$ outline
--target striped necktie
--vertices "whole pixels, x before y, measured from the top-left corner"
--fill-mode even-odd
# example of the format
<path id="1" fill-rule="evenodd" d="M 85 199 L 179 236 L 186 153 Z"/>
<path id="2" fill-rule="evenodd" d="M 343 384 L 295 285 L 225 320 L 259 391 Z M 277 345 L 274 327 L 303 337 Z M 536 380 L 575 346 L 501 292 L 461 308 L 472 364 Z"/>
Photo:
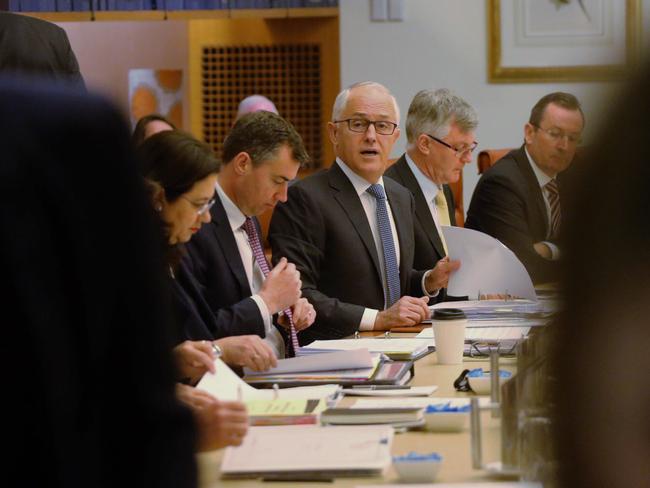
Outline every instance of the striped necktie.
<path id="1" fill-rule="evenodd" d="M 436 194 L 434 198 L 434 202 L 436 209 L 438 222 L 440 226 L 450 226 L 451 224 L 449 216 L 449 210 L 444 192 L 441 188 Z M 446 242 L 442 233 L 440 233 L 440 238 L 444 248 L 446 254 L 448 255 L 448 248 Z"/>
<path id="2" fill-rule="evenodd" d="M 383 255 L 386 275 L 385 292 L 385 305 L 387 309 L 400 299 L 400 290 L 399 269 L 397 261 L 395 246 L 391 229 L 386 202 L 386 197 L 383 186 L 376 184 L 372 184 L 366 191 L 376 199 L 376 213 L 379 233 L 383 250 Z"/>
<path id="3" fill-rule="evenodd" d="M 262 272 L 265 278 L 269 274 L 270 268 L 263 251 L 255 223 L 251 217 L 246 217 L 243 227 L 248 237 L 254 257 Z M 289 308 L 283 311 L 283 312 L 288 318 L 290 325 L 290 336 L 293 349 L 293 355 L 296 356 L 300 354 L 300 348 L 293 320 L 293 315 L 291 309 Z"/>
<path id="4" fill-rule="evenodd" d="M 561 219 L 561 212 L 559 192 L 556 179 L 551 179 L 545 186 L 551 214 L 550 223 L 550 229 L 549 238 L 557 238 L 559 234 Z"/>

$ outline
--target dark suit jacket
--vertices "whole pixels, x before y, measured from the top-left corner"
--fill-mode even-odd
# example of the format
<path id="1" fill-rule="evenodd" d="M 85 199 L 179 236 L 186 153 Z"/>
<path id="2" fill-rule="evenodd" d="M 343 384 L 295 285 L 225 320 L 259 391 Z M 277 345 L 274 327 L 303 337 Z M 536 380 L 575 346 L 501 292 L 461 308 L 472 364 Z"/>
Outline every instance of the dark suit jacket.
<path id="1" fill-rule="evenodd" d="M 300 344 L 306 344 L 316 339 L 333 339 L 350 335 L 356 330 L 366 307 L 380 310 L 384 309 L 384 293 L 376 248 L 364 209 L 352 184 L 336 162 L 330 169 L 304 179 L 289 187 L 288 202 L 278 205 L 272 217 L 269 234 L 274 262 L 284 257 L 296 265 L 301 274 L 303 295 L 313 304 L 317 312 L 315 324 L 299 333 Z M 423 273 L 413 271 L 413 228 L 414 208 L 413 199 L 407 190 L 389 178 L 384 178 L 384 186 L 392 210 L 400 244 L 400 281 L 402 295 L 412 294 L 422 296 L 421 281 Z"/>
<path id="2" fill-rule="evenodd" d="M 223 205 L 217 194 L 215 204 L 211 210 L 211 223 L 204 225 L 186 246 L 189 255 L 183 261 L 198 283 L 201 294 L 215 315 L 212 334 L 215 339 L 228 336 L 255 334 L 265 338 L 264 322 L 257 305 L 251 297 L 252 294 L 235 240 Z"/>
<path id="3" fill-rule="evenodd" d="M 186 261 L 181 261 L 174 273 L 175 277 L 170 282 L 177 327 L 175 342 L 179 343 L 185 340 L 214 340 L 214 333 L 219 327 L 216 317 L 204 299 L 199 285 L 190 271 Z"/>
<path id="4" fill-rule="evenodd" d="M 414 258 L 414 268 L 420 270 L 428 270 L 433 268 L 439 260 L 446 256 L 442 242 L 436 227 L 428 204 L 417 181 L 403 154 L 384 174 L 392 178 L 410 191 L 414 198 L 416 216 L 414 230 L 415 253 Z M 443 185 L 443 190 L 447 201 L 451 225 L 456 225 L 454 201 L 452 191 L 448 185 Z M 444 301 L 447 296 L 445 290 L 440 290 L 439 295 L 431 301 Z"/>
<path id="5" fill-rule="evenodd" d="M 12 449 L 2 471 L 3 486 L 94 487 L 136 486 L 185 487 L 196 486 L 194 421 L 190 412 L 177 403 L 174 387 L 174 371 L 171 353 L 172 318 L 164 271 L 163 240 L 130 150 L 130 135 L 120 112 L 104 100 L 50 86 L 6 85 L 0 82 L 0 195 L 0 250 L 0 307 L 5 315 L 0 363 L 5 372 L 3 383 L 12 400 L 2 402 L 3 440 Z M 89 160 L 97 168 L 111 168 L 89 184 Z"/>
<path id="6" fill-rule="evenodd" d="M 512 151 L 483 174 L 475 188 L 469 208 L 465 226 L 488 234 L 499 240 L 515 253 L 527 269 L 533 281 L 537 283 L 555 281 L 557 277 L 559 262 L 544 259 L 535 252 L 533 244 L 546 239 L 549 222 L 541 188 L 522 147 Z M 558 180 L 561 201 L 563 185 L 561 175 Z"/>
<path id="7" fill-rule="evenodd" d="M 0 12 L 0 72 L 4 75 L 38 77 L 70 84 L 78 88 L 85 89 L 84 81 L 79 71 L 77 60 L 71 47 L 66 33 L 61 27 L 46 21 L 22 15 Z"/>

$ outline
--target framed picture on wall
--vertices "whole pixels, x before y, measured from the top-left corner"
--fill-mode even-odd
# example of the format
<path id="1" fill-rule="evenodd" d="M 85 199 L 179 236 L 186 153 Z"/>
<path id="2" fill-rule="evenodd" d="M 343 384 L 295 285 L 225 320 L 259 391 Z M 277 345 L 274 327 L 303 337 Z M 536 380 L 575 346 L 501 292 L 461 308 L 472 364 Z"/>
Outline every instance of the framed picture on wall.
<path id="1" fill-rule="evenodd" d="M 590 81 L 621 79 L 638 60 L 639 50 L 641 13 L 640 0 L 488 0 L 488 80 L 492 83 Z"/>

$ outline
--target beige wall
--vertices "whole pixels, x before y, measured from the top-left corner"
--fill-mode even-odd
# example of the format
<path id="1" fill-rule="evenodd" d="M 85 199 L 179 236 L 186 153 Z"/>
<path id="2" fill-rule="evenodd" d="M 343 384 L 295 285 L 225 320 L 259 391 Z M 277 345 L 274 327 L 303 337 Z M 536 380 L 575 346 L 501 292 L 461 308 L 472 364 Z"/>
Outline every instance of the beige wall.
<path id="1" fill-rule="evenodd" d="M 126 114 L 128 110 L 128 69 L 142 68 L 183 69 L 185 91 L 184 104 L 184 127 L 189 128 L 189 122 L 187 89 L 188 85 L 187 58 L 188 45 L 187 34 L 187 23 L 183 21 L 133 21 L 117 22 L 102 21 L 98 22 L 67 22 L 57 24 L 65 29 L 78 59 L 81 71 L 89 89 L 104 94 L 113 100 Z"/>

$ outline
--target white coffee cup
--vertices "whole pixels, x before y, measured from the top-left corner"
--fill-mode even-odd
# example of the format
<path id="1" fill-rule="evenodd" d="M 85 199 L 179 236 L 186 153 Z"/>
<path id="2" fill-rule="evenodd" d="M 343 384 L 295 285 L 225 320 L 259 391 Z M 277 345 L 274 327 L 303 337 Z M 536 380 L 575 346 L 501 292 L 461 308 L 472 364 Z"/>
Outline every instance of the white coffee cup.
<path id="1" fill-rule="evenodd" d="M 439 364 L 461 364 L 463 356 L 465 333 L 467 322 L 464 312 L 459 309 L 448 308 L 434 310 L 432 321 L 433 334 L 436 348 L 437 360 Z"/>

